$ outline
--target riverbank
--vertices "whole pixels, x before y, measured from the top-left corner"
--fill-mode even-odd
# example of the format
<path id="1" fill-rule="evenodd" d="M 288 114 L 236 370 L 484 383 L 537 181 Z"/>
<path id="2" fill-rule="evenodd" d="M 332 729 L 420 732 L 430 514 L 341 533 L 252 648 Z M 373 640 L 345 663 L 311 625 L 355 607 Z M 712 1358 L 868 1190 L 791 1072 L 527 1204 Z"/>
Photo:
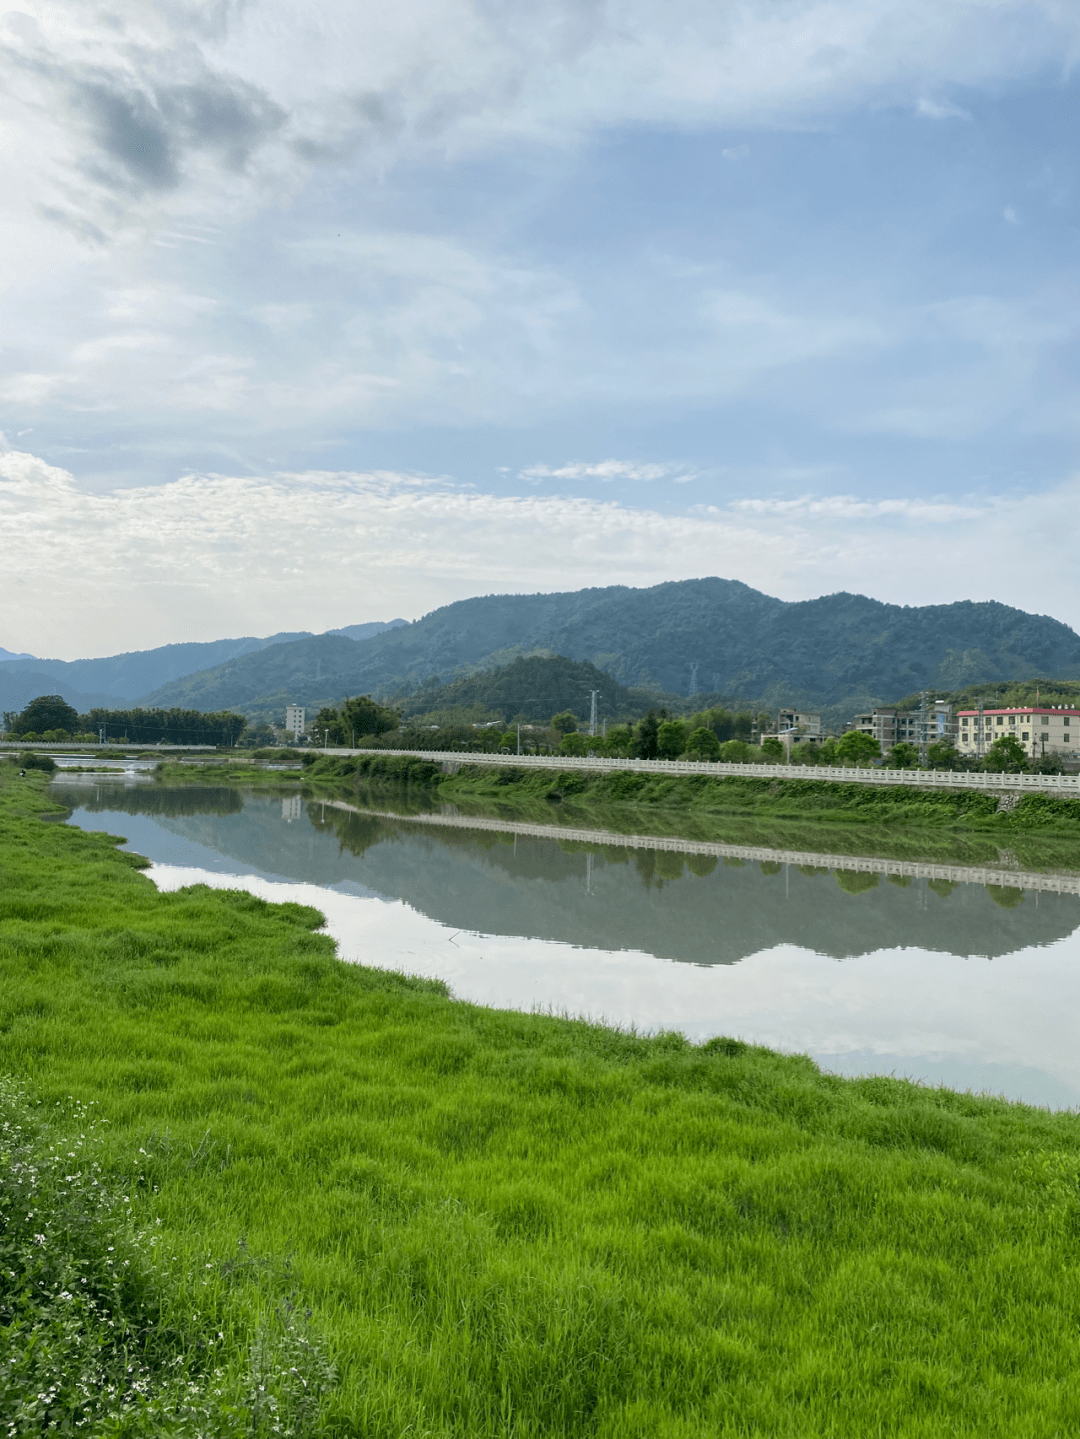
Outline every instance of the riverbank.
<path id="1" fill-rule="evenodd" d="M 438 985 L 338 962 L 312 911 L 200 888 L 163 895 L 107 837 L 41 821 L 57 813 L 42 780 L 4 765 L 0 801 L 0 1062 L 47 1101 L 93 1102 L 105 1122 L 93 1142 L 102 1174 L 130 1204 L 136 1224 L 176 1258 L 171 1292 L 201 1312 L 227 1372 L 243 1372 L 267 1311 L 311 1312 L 304 1344 L 324 1342 L 338 1375 L 305 1432 L 383 1436 L 620 1436 L 924 1434 L 1041 1436 L 1074 1432 L 1080 1415 L 1071 1376 L 1079 1358 L 1080 1120 L 887 1079 L 848 1081 L 822 1074 L 808 1061 L 722 1040 L 696 1047 L 674 1034 L 649 1039 L 559 1017 L 491 1011 L 453 1001 Z"/>

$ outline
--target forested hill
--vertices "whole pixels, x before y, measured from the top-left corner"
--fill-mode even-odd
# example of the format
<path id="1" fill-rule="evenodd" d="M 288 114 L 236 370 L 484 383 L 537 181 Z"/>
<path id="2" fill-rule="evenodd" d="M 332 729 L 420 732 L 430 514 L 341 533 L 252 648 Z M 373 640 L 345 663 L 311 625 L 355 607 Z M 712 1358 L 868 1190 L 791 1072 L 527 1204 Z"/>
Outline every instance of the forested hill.
<path id="1" fill-rule="evenodd" d="M 588 662 L 532 655 L 495 669 L 477 672 L 446 684 L 431 682 L 391 701 L 403 716 L 403 727 L 411 718 L 459 710 L 476 710 L 478 719 L 497 716 L 507 723 L 515 719 L 547 723 L 554 714 L 569 711 L 583 719 L 589 716 L 592 690 L 596 691 L 598 718 L 638 718 L 664 700 L 654 692 L 626 687 Z"/>
<path id="2" fill-rule="evenodd" d="M 239 707 L 253 713 L 293 700 L 309 705 L 361 693 L 389 696 L 438 674 L 444 681 L 539 650 L 588 661 L 624 684 L 688 695 L 695 663 L 697 690 L 771 704 L 796 703 L 852 711 L 927 687 L 952 691 L 974 682 L 1042 675 L 1080 679 L 1080 636 L 1061 622 L 991 601 L 904 608 L 844 592 L 805 602 L 782 602 L 735 581 L 708 577 L 638 589 L 619 586 L 548 595 L 485 596 L 449 604 L 412 624 L 381 632 L 358 646 L 332 636 L 318 636 L 248 654 L 153 692 L 143 702 L 213 709 Z"/>

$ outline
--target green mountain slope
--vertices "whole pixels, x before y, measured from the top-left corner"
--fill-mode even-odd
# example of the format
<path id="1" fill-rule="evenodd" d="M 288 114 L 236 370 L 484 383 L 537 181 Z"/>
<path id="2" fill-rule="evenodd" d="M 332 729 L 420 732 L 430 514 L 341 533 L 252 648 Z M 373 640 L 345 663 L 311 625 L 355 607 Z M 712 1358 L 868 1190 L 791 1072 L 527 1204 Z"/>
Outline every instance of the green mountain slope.
<path id="1" fill-rule="evenodd" d="M 974 682 L 1044 675 L 1080 679 L 1080 636 L 1061 622 L 993 602 L 903 608 L 845 592 L 805 602 L 782 602 L 735 581 L 707 578 L 636 589 L 620 586 L 556 594 L 477 597 L 442 607 L 415 623 L 381 633 L 346 651 L 326 647 L 351 643 L 324 635 L 272 647 L 161 688 L 143 702 L 213 710 L 236 706 L 262 710 L 286 698 L 310 705 L 363 692 L 388 696 L 437 675 L 447 680 L 539 650 L 588 661 L 624 684 L 688 695 L 696 666 L 696 689 L 741 699 L 852 710 L 926 687 L 953 690 Z"/>
<path id="2" fill-rule="evenodd" d="M 638 718 L 664 699 L 651 691 L 626 687 L 588 662 L 570 660 L 560 656 L 523 656 L 498 669 L 481 671 L 446 684 L 430 683 L 392 701 L 402 714 L 404 725 L 411 717 L 460 709 L 481 711 L 509 722 L 516 719 L 545 723 L 555 714 L 569 710 L 583 719 L 589 716 L 592 690 L 597 692 L 597 715 L 602 718 Z"/>

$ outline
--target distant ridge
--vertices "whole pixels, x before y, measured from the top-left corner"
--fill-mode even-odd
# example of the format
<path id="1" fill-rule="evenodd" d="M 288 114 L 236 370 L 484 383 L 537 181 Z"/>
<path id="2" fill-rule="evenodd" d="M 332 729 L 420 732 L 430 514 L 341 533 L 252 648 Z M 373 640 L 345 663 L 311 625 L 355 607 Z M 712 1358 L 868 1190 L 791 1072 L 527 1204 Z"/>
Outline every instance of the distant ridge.
<path id="1" fill-rule="evenodd" d="M 907 608 L 843 592 L 803 602 L 783 602 L 736 581 L 708 577 L 638 589 L 616 586 L 556 594 L 484 596 L 448 604 L 414 623 L 386 629 L 355 647 L 332 633 L 276 645 L 169 683 L 144 698 L 146 703 L 271 714 L 292 701 L 310 706 L 365 692 L 386 697 L 433 679 L 450 680 L 539 652 L 588 661 L 626 686 L 689 697 L 692 690 L 770 706 L 793 703 L 822 709 L 835 717 L 927 687 L 952 690 L 973 682 L 1045 676 L 1080 679 L 1080 635 L 1057 620 L 991 601 Z"/>
<path id="2" fill-rule="evenodd" d="M 62 693 L 61 685 L 85 695 L 92 695 L 95 704 L 117 699 L 133 700 L 170 682 L 199 671 L 204 671 L 243 655 L 258 652 L 266 648 L 311 637 L 310 631 L 279 632 L 264 638 L 246 637 L 205 642 L 175 643 L 152 649 L 99 658 L 67 661 L 12 656 L 4 661 L 5 651 L 0 651 L 0 659 L 5 666 L 0 675 L 32 670 L 40 676 L 49 677 L 51 688 L 34 692 Z M 353 625 L 331 633 L 348 636 L 352 641 L 366 640 L 392 625 L 405 625 L 404 619 Z"/>

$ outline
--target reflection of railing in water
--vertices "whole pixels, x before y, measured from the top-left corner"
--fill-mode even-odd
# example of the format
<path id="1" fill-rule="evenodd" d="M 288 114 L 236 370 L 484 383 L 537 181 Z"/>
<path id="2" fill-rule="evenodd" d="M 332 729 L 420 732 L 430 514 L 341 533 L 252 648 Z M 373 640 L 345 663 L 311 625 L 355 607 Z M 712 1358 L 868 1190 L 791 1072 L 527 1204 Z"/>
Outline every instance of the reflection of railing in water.
<path id="1" fill-rule="evenodd" d="M 337 800 L 319 801 L 326 806 L 364 815 L 433 827 L 469 829 L 625 848 L 671 851 L 769 863 L 802 865 L 907 878 L 918 878 L 1080 895 L 1080 876 L 1044 874 L 1016 870 L 939 864 L 729 844 L 659 836 L 629 835 L 603 830 L 590 830 L 523 822 L 510 822 L 484 817 L 443 814 L 400 815 L 394 812 L 362 808 Z"/>
<path id="2" fill-rule="evenodd" d="M 677 760 L 653 760 L 604 757 L 513 755 L 496 753 L 423 750 L 330 748 L 316 751 L 327 756 L 400 756 L 440 763 L 447 772 L 456 773 L 464 764 L 569 770 L 624 771 L 665 775 L 707 774 L 716 777 L 792 779 L 839 783 L 857 783 L 896 788 L 940 788 L 964 791 L 979 790 L 1080 795 L 1080 774 L 1055 775 L 864 768 Z"/>

